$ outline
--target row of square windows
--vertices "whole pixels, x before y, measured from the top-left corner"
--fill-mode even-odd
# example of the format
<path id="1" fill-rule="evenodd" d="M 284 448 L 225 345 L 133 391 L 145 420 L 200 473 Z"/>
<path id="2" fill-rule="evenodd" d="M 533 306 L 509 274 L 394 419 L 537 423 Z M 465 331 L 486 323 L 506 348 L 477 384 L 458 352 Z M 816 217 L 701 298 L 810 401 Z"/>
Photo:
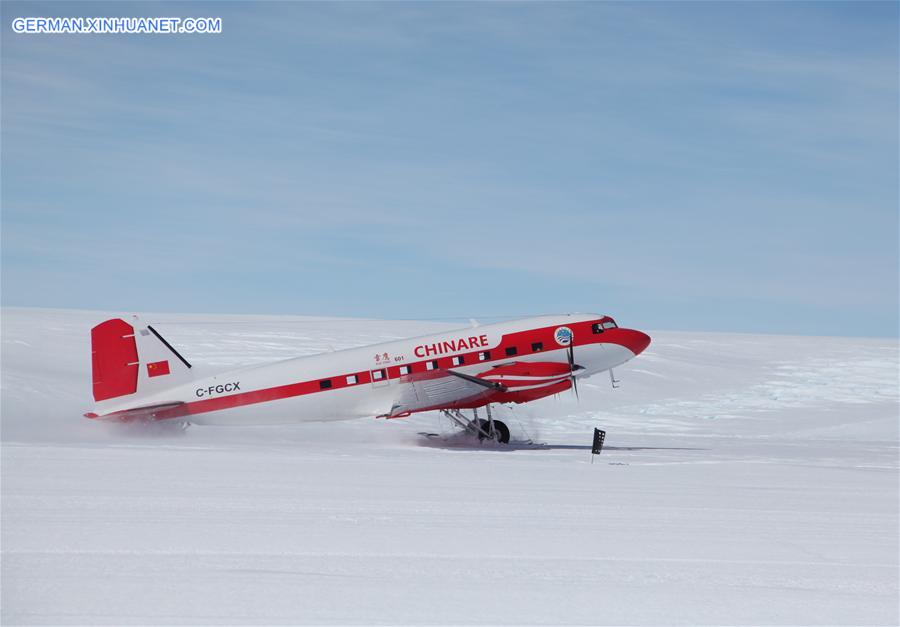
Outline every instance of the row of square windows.
<path id="1" fill-rule="evenodd" d="M 383 380 L 386 376 L 386 369 L 380 369 L 371 371 L 373 381 Z M 453 366 L 459 366 L 465 364 L 465 358 L 461 355 L 451 357 L 451 362 Z M 330 389 L 332 386 L 332 379 L 325 379 L 319 381 L 320 389 Z M 399 367 L 399 373 L 401 376 L 410 374 L 412 370 L 411 365 L 403 365 Z M 438 360 L 425 361 L 427 371 L 438 369 Z M 490 359 L 491 355 L 490 351 L 478 352 L 478 361 L 486 361 Z M 346 385 L 354 385 L 358 383 L 358 379 L 357 375 L 348 375 L 346 378 Z M 517 355 L 518 351 L 517 347 L 507 347 L 504 354 L 508 357 Z M 532 352 L 539 352 L 543 350 L 543 342 L 536 342 L 531 344 Z"/>
<path id="2" fill-rule="evenodd" d="M 612 319 L 607 321 L 599 322 L 592 325 L 592 332 L 595 334 L 603 333 L 605 329 L 613 329 L 618 327 Z M 374 381 L 383 380 L 386 376 L 386 369 L 381 369 L 372 371 L 372 377 Z M 464 356 L 454 356 L 451 360 L 453 366 L 458 366 L 465 363 Z M 490 359 L 490 351 L 478 352 L 478 361 L 485 361 Z M 332 383 L 331 379 L 325 379 L 320 381 L 320 389 L 328 389 L 332 387 Z M 347 385 L 354 385 L 358 383 L 358 379 L 357 375 L 348 375 L 346 378 Z M 539 352 L 543 350 L 543 342 L 536 342 L 531 344 L 532 352 Z M 426 370 L 432 370 L 437 369 L 438 365 L 437 359 L 426 362 Z M 410 374 L 411 370 L 411 366 L 405 365 L 399 367 L 399 372 L 401 376 Z M 505 352 L 506 356 L 515 356 L 518 352 L 516 347 L 506 347 Z"/>

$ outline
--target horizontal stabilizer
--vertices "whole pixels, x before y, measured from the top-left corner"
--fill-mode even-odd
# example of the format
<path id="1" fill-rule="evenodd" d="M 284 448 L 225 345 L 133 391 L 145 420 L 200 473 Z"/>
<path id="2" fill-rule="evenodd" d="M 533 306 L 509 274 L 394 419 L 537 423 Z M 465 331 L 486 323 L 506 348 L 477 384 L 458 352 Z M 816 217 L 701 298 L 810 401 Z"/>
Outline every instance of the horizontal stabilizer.
<path id="1" fill-rule="evenodd" d="M 125 410 L 103 415 L 99 415 L 93 412 L 86 413 L 84 416 L 91 419 L 114 420 L 124 422 L 147 422 L 174 418 L 185 414 L 186 402 L 175 402 L 159 404 Z"/>

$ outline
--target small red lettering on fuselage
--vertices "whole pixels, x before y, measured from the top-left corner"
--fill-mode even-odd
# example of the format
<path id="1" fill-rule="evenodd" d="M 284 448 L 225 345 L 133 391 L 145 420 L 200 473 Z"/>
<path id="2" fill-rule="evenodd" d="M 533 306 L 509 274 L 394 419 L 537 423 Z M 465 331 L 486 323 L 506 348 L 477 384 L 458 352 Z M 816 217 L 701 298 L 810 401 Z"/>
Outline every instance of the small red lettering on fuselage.
<path id="1" fill-rule="evenodd" d="M 414 352 L 415 356 L 421 358 L 451 353 L 483 347 L 488 347 L 488 342 L 487 335 L 481 335 L 479 336 L 471 336 L 467 338 L 460 338 L 457 340 L 444 341 L 426 345 L 420 345 L 415 347 Z"/>

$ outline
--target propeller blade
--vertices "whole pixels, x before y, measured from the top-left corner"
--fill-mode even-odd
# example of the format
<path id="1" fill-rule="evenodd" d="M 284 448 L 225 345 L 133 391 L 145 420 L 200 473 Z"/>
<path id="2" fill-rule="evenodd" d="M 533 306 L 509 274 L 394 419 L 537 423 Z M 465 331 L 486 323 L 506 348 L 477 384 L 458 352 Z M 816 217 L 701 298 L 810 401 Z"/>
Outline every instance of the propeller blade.
<path id="1" fill-rule="evenodd" d="M 574 348 L 573 341 L 570 341 L 567 352 L 568 362 L 570 370 L 570 377 L 572 388 L 577 400 L 580 400 L 577 385 L 577 380 L 574 373 L 578 366 L 576 366 L 574 358 Z"/>

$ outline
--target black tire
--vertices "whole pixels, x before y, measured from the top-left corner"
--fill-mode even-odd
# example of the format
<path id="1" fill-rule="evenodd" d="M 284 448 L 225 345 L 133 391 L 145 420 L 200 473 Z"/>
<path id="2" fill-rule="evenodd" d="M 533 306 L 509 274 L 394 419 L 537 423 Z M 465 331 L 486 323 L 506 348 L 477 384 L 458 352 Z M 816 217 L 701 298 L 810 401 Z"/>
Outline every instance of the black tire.
<path id="1" fill-rule="evenodd" d="M 505 423 L 501 421 L 494 420 L 493 422 L 496 434 L 497 434 L 499 442 L 505 444 L 509 443 L 510 439 L 510 433 L 509 429 Z"/>
<path id="2" fill-rule="evenodd" d="M 495 420 L 493 422 L 497 442 L 505 444 L 510 442 L 510 432 L 506 424 L 501 421 Z M 480 429 L 486 433 L 489 432 L 489 421 L 483 419 L 478 421 Z M 487 439 L 483 436 L 479 435 L 479 439 Z"/>

